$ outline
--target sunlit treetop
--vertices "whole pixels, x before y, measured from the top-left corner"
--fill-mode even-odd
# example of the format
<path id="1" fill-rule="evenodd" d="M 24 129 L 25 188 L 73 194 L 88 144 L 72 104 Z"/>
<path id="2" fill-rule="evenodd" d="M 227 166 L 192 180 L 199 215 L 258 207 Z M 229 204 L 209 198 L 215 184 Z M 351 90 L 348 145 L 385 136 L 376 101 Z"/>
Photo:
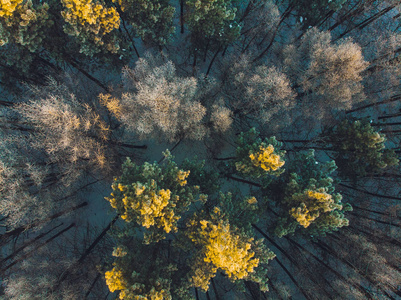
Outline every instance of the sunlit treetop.
<path id="1" fill-rule="evenodd" d="M 145 243 L 156 242 L 165 238 L 166 234 L 177 231 L 177 223 L 190 204 L 198 200 L 199 190 L 199 186 L 191 186 L 187 185 L 187 178 L 191 172 L 179 169 L 169 153 L 170 152 L 166 152 L 166 157 L 164 162 L 161 166 L 156 163 L 151 164 L 146 162 L 143 165 L 139 166 L 127 159 L 123 166 L 123 174 L 118 178 L 116 178 L 112 186 L 113 190 L 110 197 L 106 198 L 114 209 L 120 214 L 122 219 L 129 223 L 134 222 L 147 229 L 145 232 Z M 201 195 L 199 199 L 206 202 L 206 195 Z"/>
<path id="2" fill-rule="evenodd" d="M 194 262 L 192 265 L 192 274 L 190 280 L 193 286 L 200 288 L 207 292 L 211 278 L 215 277 L 218 270 L 223 271 L 232 282 L 243 279 L 260 282 L 263 281 L 257 276 L 251 276 L 260 263 L 267 263 L 267 260 L 274 258 L 274 254 L 267 250 L 261 243 L 248 236 L 243 232 L 230 225 L 228 220 L 218 207 L 215 207 L 207 219 L 196 215 L 187 222 L 187 229 L 184 233 L 196 247 L 198 251 L 194 256 Z M 262 257 L 259 255 L 263 253 Z"/>
<path id="3" fill-rule="evenodd" d="M 0 17 L 7 18 L 12 16 L 14 11 L 16 10 L 17 6 L 23 2 L 23 0 L 0 0 Z"/>
<path id="4" fill-rule="evenodd" d="M 120 16 L 114 7 L 109 8 L 99 3 L 95 3 L 91 0 L 63 0 L 62 3 L 65 9 L 61 13 L 67 24 L 64 27 L 64 31 L 71 36 L 76 36 L 81 45 L 81 52 L 89 56 L 105 50 L 115 54 L 119 48 L 114 36 L 107 36 L 115 29 L 119 28 L 120 22 Z"/>
<path id="5" fill-rule="evenodd" d="M 334 162 L 320 163 L 314 158 L 314 151 L 310 151 L 306 153 L 299 154 L 289 167 L 290 171 L 297 171 L 289 175 L 287 183 L 284 183 L 284 199 L 277 199 L 276 204 L 280 211 L 280 217 L 275 229 L 275 234 L 281 237 L 296 231 L 306 236 L 313 236 L 324 235 L 330 232 L 335 231 L 344 226 L 348 226 L 348 219 L 345 218 L 344 212 L 352 209 L 350 205 L 342 203 L 342 195 L 334 192 L 334 187 L 333 180 L 329 175 L 335 170 L 335 166 Z"/>
<path id="6" fill-rule="evenodd" d="M 284 158 L 285 151 L 280 149 L 282 144 L 272 137 L 263 141 L 258 136 L 259 134 L 254 127 L 247 133 L 241 133 L 237 142 L 238 145 L 236 153 L 236 160 L 235 164 L 236 170 L 244 175 L 258 178 L 268 175 L 273 175 L 277 176 L 283 173 L 284 171 L 283 167 L 285 163 Z"/>
<path id="7" fill-rule="evenodd" d="M 96 33 L 101 32 L 105 34 L 119 27 L 120 19 L 119 21 L 119 16 L 115 8 L 107 8 L 102 5 L 97 3 L 93 3 L 92 0 L 63 0 L 62 2 L 66 9 L 61 13 L 66 21 L 72 24 L 78 23 L 82 25 L 92 25 L 91 31 Z"/>
<path id="8" fill-rule="evenodd" d="M 34 5 L 31 0 L 23 1 L 18 0 L 14 1 L 0 0 L 0 47 L 8 43 L 14 43 L 27 48 L 30 52 L 34 52 L 41 48 L 46 35 L 53 24 L 53 22 L 50 18 L 48 12 L 49 6 L 46 2 L 42 5 Z"/>
<path id="9" fill-rule="evenodd" d="M 161 252 L 163 246 L 158 245 L 144 245 L 138 240 L 131 237 L 124 246 L 120 245 L 114 249 L 113 256 L 116 257 L 111 270 L 105 272 L 106 284 L 111 292 L 118 292 L 118 298 L 122 300 L 153 299 L 165 300 L 172 299 L 172 275 L 177 271 L 177 267 L 166 260 Z"/>

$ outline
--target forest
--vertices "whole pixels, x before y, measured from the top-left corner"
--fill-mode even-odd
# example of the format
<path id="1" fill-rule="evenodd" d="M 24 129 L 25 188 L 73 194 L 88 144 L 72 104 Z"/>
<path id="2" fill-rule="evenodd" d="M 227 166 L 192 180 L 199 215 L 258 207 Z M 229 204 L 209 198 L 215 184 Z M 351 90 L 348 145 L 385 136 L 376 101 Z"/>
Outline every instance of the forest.
<path id="1" fill-rule="evenodd" d="M 249 300 L 401 299 L 401 74 L 401 0 L 5 0 L 0 2 L 0 300 L 144 299 Z"/>

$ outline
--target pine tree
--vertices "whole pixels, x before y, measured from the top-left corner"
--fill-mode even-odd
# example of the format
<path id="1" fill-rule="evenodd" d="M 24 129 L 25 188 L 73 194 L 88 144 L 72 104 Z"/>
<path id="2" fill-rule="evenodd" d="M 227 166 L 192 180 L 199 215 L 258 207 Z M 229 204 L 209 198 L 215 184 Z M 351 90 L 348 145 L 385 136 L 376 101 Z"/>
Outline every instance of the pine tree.
<path id="1" fill-rule="evenodd" d="M 207 292 L 211 278 L 215 277 L 218 270 L 222 270 L 229 278 L 233 282 L 241 280 L 253 281 L 259 283 L 261 291 L 268 291 L 266 280 L 266 270 L 262 267 L 276 256 L 264 246 L 261 239 L 256 241 L 245 232 L 231 225 L 220 208 L 215 207 L 206 219 L 200 215 L 196 215 L 187 222 L 187 229 L 184 234 L 194 245 L 197 251 L 193 256 L 193 261 L 191 264 L 190 281 L 192 285 Z M 221 193 L 220 197 L 225 197 Z"/>
<path id="2" fill-rule="evenodd" d="M 43 40 L 45 39 L 48 29 L 52 27 L 53 23 L 48 13 L 49 6 L 46 2 L 42 5 L 34 5 L 31 0 L 24 1 L 22 0 L 10 1 L 2 0 L 0 3 L 0 46 L 3 46 L 8 43 L 17 44 L 26 48 L 31 52 L 35 52 L 41 49 Z"/>
<path id="3" fill-rule="evenodd" d="M 144 239 L 146 243 L 156 242 L 165 238 L 166 234 L 178 231 L 177 223 L 190 204 L 198 200 L 199 192 L 199 186 L 188 186 L 186 178 L 189 176 L 190 172 L 179 169 L 168 151 L 164 153 L 165 159 L 163 166 L 159 166 L 155 163 L 145 163 L 139 166 L 131 162 L 128 158 L 123 167 L 123 173 L 112 185 L 113 191 L 111 197 L 107 198 L 113 208 L 120 214 L 122 219 L 129 223 L 134 222 L 146 229 Z M 204 195 L 199 195 L 202 202 L 206 199 Z"/>
<path id="4" fill-rule="evenodd" d="M 113 253 L 116 258 L 112 269 L 105 273 L 106 282 L 111 292 L 118 291 L 120 299 L 129 299 L 141 296 L 187 299 L 191 287 L 199 288 L 206 292 L 209 288 L 210 281 L 221 271 L 227 275 L 231 281 L 243 285 L 244 280 L 258 283 L 262 291 L 268 290 L 265 265 L 276 256 L 265 247 L 262 240 L 255 240 L 251 224 L 252 220 L 256 220 L 257 201 L 255 197 L 248 197 L 240 201 L 242 206 L 233 205 L 239 200 L 229 193 L 225 194 L 221 193 L 205 206 L 208 195 L 198 194 L 201 189 L 212 193 L 217 187 L 208 187 L 208 179 L 190 177 L 190 171 L 181 170 L 167 151 L 162 165 L 145 163 L 139 166 L 127 160 L 123 166 L 122 175 L 112 184 L 113 192 L 107 199 L 125 222 L 121 229 L 114 229 L 118 244 Z M 191 163 L 187 162 L 183 163 L 196 171 L 195 177 L 207 174 L 202 164 Z M 203 189 L 192 184 L 195 180 L 206 184 Z M 143 233 L 143 244 L 141 247 L 138 233 Z M 194 213 L 193 209 L 189 210 L 190 205 L 200 212 Z M 171 236 L 175 235 L 175 241 L 171 243 Z M 199 197 L 200 203 L 196 203 Z M 152 253 L 150 258 L 148 253 Z"/>
<path id="5" fill-rule="evenodd" d="M 112 33 L 113 30 L 119 28 L 120 22 L 120 17 L 115 8 L 109 8 L 100 2 L 101 3 L 92 2 L 92 0 L 62 0 L 64 9 L 61 13 L 66 23 L 64 30 L 68 35 L 75 36 L 81 45 L 80 52 L 86 55 L 91 56 L 102 51 L 108 51 L 115 54 L 118 51 L 119 47 L 116 37 Z"/>
<path id="6" fill-rule="evenodd" d="M 305 154 L 300 154 L 292 163 L 288 170 L 289 175 L 285 180 L 283 193 L 278 194 L 284 199 L 277 199 L 274 204 L 280 209 L 279 220 L 275 229 L 275 234 L 280 237 L 284 236 L 290 233 L 298 232 L 303 235 L 313 237 L 326 234 L 335 231 L 344 226 L 348 226 L 348 221 L 344 215 L 345 211 L 351 210 L 351 205 L 342 203 L 342 197 L 339 193 L 334 193 L 333 179 L 329 176 L 336 168 L 334 161 L 329 162 L 322 164 L 317 162 L 314 156 L 314 151 L 312 150 Z M 280 181 L 279 186 L 284 184 Z"/>
<path id="7" fill-rule="evenodd" d="M 362 176 L 366 176 L 370 174 L 381 173 L 387 168 L 398 165 L 399 161 L 394 150 L 386 149 L 385 145 L 386 139 L 385 135 L 376 130 L 371 125 L 368 119 L 360 120 L 344 120 L 337 126 L 327 132 L 327 142 L 330 148 L 337 153 L 336 163 L 339 167 L 339 171 L 344 177 L 355 178 Z"/>
<path id="8" fill-rule="evenodd" d="M 143 40 L 145 44 L 162 46 L 168 43 L 171 39 L 171 35 L 174 33 L 175 29 L 173 25 L 173 19 L 175 12 L 174 7 L 169 4 L 169 1 L 163 0 L 152 1 L 148 0 L 113 0 L 113 2 L 117 2 L 121 11 L 123 20 L 128 22 L 131 25 L 134 32 L 134 36 L 138 36 Z"/>
<path id="9" fill-rule="evenodd" d="M 313 0 L 311 1 L 299 0 L 294 1 L 295 9 L 299 18 L 302 18 L 302 21 L 300 21 L 304 26 L 302 27 L 306 28 L 309 26 L 317 26 L 318 22 L 325 18 L 328 14 L 332 14 L 338 10 L 341 9 L 342 5 L 347 1 L 343 0 L 334 0 L 336 1 L 328 0 Z"/>
<path id="10" fill-rule="evenodd" d="M 241 26 L 235 19 L 237 10 L 232 0 L 215 0 L 211 1 L 203 0 L 188 0 L 186 3 L 187 10 L 186 17 L 186 22 L 191 32 L 191 38 L 193 50 L 195 53 L 199 52 L 205 55 L 210 50 L 222 50 L 222 47 L 231 43 L 239 37 Z"/>
<path id="11" fill-rule="evenodd" d="M 286 162 L 282 159 L 286 151 L 280 150 L 282 143 L 279 142 L 273 137 L 263 140 L 258 137 L 259 134 L 254 127 L 248 133 L 241 133 L 238 139 L 237 144 L 235 168 L 240 174 L 256 178 L 272 175 L 278 176 L 284 172 L 283 166 Z"/>

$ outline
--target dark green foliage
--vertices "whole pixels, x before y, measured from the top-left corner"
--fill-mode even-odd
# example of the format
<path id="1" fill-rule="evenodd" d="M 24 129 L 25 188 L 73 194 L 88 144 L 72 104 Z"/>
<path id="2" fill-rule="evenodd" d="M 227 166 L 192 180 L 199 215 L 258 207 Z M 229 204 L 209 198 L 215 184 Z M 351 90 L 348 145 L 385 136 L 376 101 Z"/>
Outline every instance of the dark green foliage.
<path id="1" fill-rule="evenodd" d="M 326 14 L 332 11 L 334 12 L 340 9 L 346 0 L 296 0 L 294 4 L 295 4 L 295 9 L 300 17 L 304 18 L 302 22 L 305 28 L 309 26 L 314 26 L 320 21 L 325 18 Z"/>
<path id="2" fill-rule="evenodd" d="M 348 221 L 344 215 L 345 211 L 351 210 L 350 205 L 341 203 L 342 197 L 339 193 L 334 193 L 335 188 L 333 184 L 333 179 L 329 176 L 336 168 L 334 161 L 328 162 L 323 164 L 316 161 L 313 149 L 308 152 L 303 154 L 299 154 L 291 163 L 289 169 L 291 173 L 285 180 L 283 193 L 279 193 L 284 197 L 276 200 L 276 205 L 280 211 L 280 217 L 275 229 L 275 234 L 280 237 L 298 231 L 302 235 L 314 237 L 338 230 L 338 228 L 348 225 Z"/>
<path id="3" fill-rule="evenodd" d="M 210 195 L 216 193 L 220 189 L 221 183 L 221 179 L 218 172 L 211 169 L 207 169 L 205 166 L 205 160 L 199 161 L 196 156 L 193 160 L 185 159 L 179 168 L 191 171 L 187 179 L 189 185 L 195 185 L 200 187 L 200 192 L 204 194 Z"/>
<path id="4" fill-rule="evenodd" d="M 233 0 L 215 0 L 211 1 L 205 0 L 189 0 L 185 3 L 188 9 L 187 16 L 187 23 L 191 33 L 191 40 L 195 51 L 199 50 L 206 53 L 208 49 L 218 49 L 233 42 L 239 37 L 241 26 L 238 22 L 235 21 L 237 9 L 233 5 Z"/>
<path id="5" fill-rule="evenodd" d="M 175 30 L 173 23 L 173 19 L 175 11 L 174 7 L 171 6 L 167 0 L 120 0 L 112 2 L 119 2 L 121 16 L 127 23 L 131 25 L 135 36 L 140 37 L 146 44 L 155 45 L 165 45 L 170 41 L 171 37 Z"/>
<path id="6" fill-rule="evenodd" d="M 48 31 L 52 27 L 53 22 L 47 12 L 49 8 L 49 4 L 38 5 L 34 6 L 31 0 L 28 0 L 17 5 L 11 16 L 0 16 L 0 47 L 8 43 L 15 43 L 27 48 L 29 51 L 34 52 L 40 49 Z"/>
<path id="7" fill-rule="evenodd" d="M 336 162 L 339 168 L 339 171 L 342 176 L 355 179 L 358 177 L 382 172 L 387 168 L 398 165 L 398 160 L 394 151 L 389 149 L 385 149 L 385 143 L 386 139 L 385 135 L 376 130 L 371 125 L 367 119 L 363 120 L 357 120 L 353 121 L 345 120 L 339 125 L 329 132 L 327 139 L 330 148 L 337 153 Z"/>
<path id="8" fill-rule="evenodd" d="M 243 197 L 239 191 L 232 192 L 234 193 L 229 192 L 225 194 L 220 192 L 218 197 L 217 204 L 226 214 L 231 221 L 232 219 L 232 224 L 239 228 L 241 228 L 249 233 L 253 232 L 251 224 L 256 224 L 259 220 L 260 210 L 257 198 L 251 196 Z"/>

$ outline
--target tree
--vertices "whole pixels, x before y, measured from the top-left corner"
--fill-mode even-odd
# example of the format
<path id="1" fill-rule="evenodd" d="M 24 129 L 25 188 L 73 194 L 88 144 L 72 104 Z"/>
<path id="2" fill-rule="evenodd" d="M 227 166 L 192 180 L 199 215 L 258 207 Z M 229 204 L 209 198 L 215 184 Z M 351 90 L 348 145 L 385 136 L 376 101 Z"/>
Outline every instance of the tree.
<path id="1" fill-rule="evenodd" d="M 312 150 L 305 154 L 300 154 L 298 158 L 293 161 L 293 166 L 288 169 L 290 173 L 285 182 L 285 187 L 282 195 L 283 199 L 278 199 L 275 203 L 280 209 L 280 217 L 275 230 L 275 234 L 280 237 L 299 230 L 301 234 L 312 237 L 326 234 L 335 231 L 344 226 L 348 226 L 348 220 L 344 217 L 344 212 L 352 209 L 350 205 L 341 203 L 342 197 L 339 193 L 334 193 L 333 179 L 329 176 L 336 168 L 334 161 L 329 162 L 324 164 L 318 163 L 314 157 L 314 151 Z M 283 184 L 282 182 L 277 184 Z"/>
<path id="2" fill-rule="evenodd" d="M 199 186 L 187 186 L 187 179 L 189 171 L 180 170 L 172 159 L 172 157 L 168 151 L 164 153 L 165 157 L 165 163 L 161 168 L 155 163 L 152 164 L 146 163 L 141 166 L 137 166 L 128 159 L 123 166 L 123 173 L 121 177 L 114 182 L 112 186 L 113 190 L 111 197 L 107 198 L 111 205 L 121 216 L 121 218 L 127 222 L 135 222 L 139 225 L 147 228 L 144 239 L 145 243 L 157 242 L 162 239 L 164 239 L 166 234 L 178 231 L 177 223 L 181 216 L 188 208 L 191 203 L 196 201 L 199 194 Z M 200 200 L 205 201 L 205 195 L 200 195 Z"/>
<path id="3" fill-rule="evenodd" d="M 163 0 L 154 1 L 146 0 L 115 0 L 112 2 L 117 2 L 121 10 L 122 18 L 131 25 L 135 36 L 139 36 L 146 44 L 150 45 L 154 44 L 159 46 L 166 45 L 171 39 L 171 35 L 174 33 L 175 29 L 173 25 L 173 19 L 175 11 L 175 8 L 169 4 L 169 1 Z"/>
<path id="4" fill-rule="evenodd" d="M 236 158 L 235 167 L 238 172 L 246 176 L 255 177 L 255 178 L 264 177 L 267 175 L 273 175 L 278 176 L 284 172 L 282 166 L 286 163 L 282 159 L 286 151 L 280 150 L 282 144 L 272 137 L 263 141 L 258 137 L 259 134 L 254 127 L 247 133 L 241 133 L 237 141 L 238 145 L 236 153 Z"/>
<path id="5" fill-rule="evenodd" d="M 203 103 L 208 104 L 213 103 L 212 89 L 213 84 L 206 80 L 192 77 L 187 78 L 177 76 L 174 64 L 170 61 L 164 62 L 162 56 L 154 56 L 147 54 L 145 59 L 139 59 L 134 70 L 126 68 L 123 72 L 125 84 L 124 88 L 125 92 L 120 99 L 113 104 L 120 120 L 129 130 L 137 134 L 142 138 L 154 137 L 162 141 L 177 141 L 182 139 L 201 140 L 207 135 L 208 131 L 206 116 L 207 112 Z M 216 121 L 227 118 L 228 111 L 216 104 L 212 108 L 214 112 L 210 114 L 211 124 L 216 132 L 223 132 L 228 129 L 230 122 L 223 122 L 217 125 Z"/>
<path id="6" fill-rule="evenodd" d="M 254 52 L 261 47 L 266 41 L 270 42 L 280 21 L 280 13 L 277 5 L 275 5 L 272 1 L 258 0 L 256 1 L 249 1 L 248 5 L 244 11 L 240 20 L 242 20 L 241 37 L 243 49 L 241 49 L 242 53 Z"/>
<path id="7" fill-rule="evenodd" d="M 342 8 L 342 6 L 347 0 L 334 0 L 336 1 L 328 0 L 315 0 L 311 1 L 297 0 L 294 2 L 298 17 L 302 20 L 299 21 L 304 24 L 303 28 L 307 28 L 309 26 L 315 26 L 330 13 L 333 13 Z"/>
<path id="8" fill-rule="evenodd" d="M 267 264 L 267 262 L 275 257 L 274 253 L 263 247 L 262 240 L 254 241 L 254 239 L 235 227 L 230 225 L 223 212 L 216 206 L 212 211 L 207 219 L 202 216 L 195 216 L 187 222 L 187 229 L 184 234 L 195 246 L 194 248 L 199 250 L 193 255 L 193 261 L 191 264 L 190 281 L 192 285 L 201 289 L 207 292 L 211 278 L 215 277 L 218 270 L 222 270 L 227 275 L 231 281 L 246 280 L 261 283 L 260 287 L 261 291 L 267 291 L 266 276 L 264 268 L 258 270 L 261 272 L 255 270 L 261 264 Z"/>
<path id="9" fill-rule="evenodd" d="M 237 8 L 233 4 L 233 0 L 219 0 L 207 1 L 203 0 L 199 1 L 195 0 L 187 0 L 186 5 L 188 10 L 186 14 L 186 21 L 191 32 L 191 41 L 193 45 L 192 51 L 203 53 L 206 55 L 209 49 L 222 50 L 221 48 L 233 42 L 239 37 L 241 26 L 235 20 Z"/>
<path id="10" fill-rule="evenodd" d="M 1 192 L 0 213 L 6 217 L 5 223 L 9 229 L 19 228 L 28 224 L 38 224 L 37 229 L 45 225 L 56 212 L 64 211 L 76 204 L 76 192 L 83 185 L 88 183 L 88 174 L 99 176 L 107 175 L 111 170 L 118 153 L 119 143 L 110 137 L 111 130 L 96 107 L 83 102 L 84 96 L 78 97 L 73 92 L 80 94 L 77 86 L 59 83 L 52 78 L 46 87 L 31 87 L 31 91 L 27 95 L 31 101 L 24 102 L 2 109 L 0 126 L 2 137 L 0 163 L 0 179 L 2 183 Z"/>
<path id="11" fill-rule="evenodd" d="M 113 254 L 116 257 L 113 269 L 105 272 L 106 284 L 111 292 L 119 291 L 119 298 L 124 300 L 135 299 L 142 297 L 146 299 L 172 299 L 172 280 L 171 278 L 177 269 L 175 265 L 171 263 L 169 264 L 163 256 L 164 249 L 159 244 L 159 250 L 153 245 L 141 245 L 140 240 L 134 240 L 136 243 L 127 243 L 124 245 L 121 244 L 114 249 Z"/>
<path id="12" fill-rule="evenodd" d="M 120 22 L 120 17 L 115 8 L 108 8 L 100 3 L 93 3 L 92 0 L 62 0 L 64 9 L 61 13 L 66 23 L 63 30 L 68 34 L 74 36 L 78 39 L 81 45 L 80 52 L 90 56 L 101 51 L 109 51 L 112 53 L 116 53 L 119 48 L 116 37 L 111 34 L 112 30 L 119 28 Z"/>
<path id="13" fill-rule="evenodd" d="M 55 80 L 51 80 L 48 87 L 44 89 L 36 89 L 36 96 L 27 103 L 21 103 L 16 108 L 17 112 L 22 116 L 23 120 L 31 126 L 35 132 L 35 136 L 32 140 L 32 146 L 38 149 L 43 149 L 49 156 L 50 161 L 55 162 L 67 162 L 65 171 L 70 174 L 79 171 L 78 165 L 84 161 L 85 168 L 94 167 L 104 168 L 111 162 L 106 160 L 106 156 L 108 136 L 110 132 L 109 128 L 96 111 L 88 104 L 80 102 L 74 94 L 70 93 L 68 87 L 58 84 Z"/>
<path id="14" fill-rule="evenodd" d="M 349 109 L 356 103 L 362 100 L 361 93 L 362 93 L 361 74 L 369 64 L 363 58 L 360 46 L 354 43 L 349 39 L 344 40 L 338 45 L 331 44 L 331 36 L 329 32 L 320 32 L 316 28 L 312 28 L 305 33 L 298 46 L 294 45 L 288 45 L 284 50 L 284 57 L 285 71 L 291 80 L 299 90 L 298 95 L 299 100 L 310 115 L 316 118 L 323 118 L 326 112 L 334 109 L 339 110 Z"/>
<path id="15" fill-rule="evenodd" d="M 252 65 L 247 57 L 242 57 L 239 61 L 233 64 L 230 64 L 228 70 L 221 73 L 221 80 L 224 84 L 223 91 L 226 100 L 233 111 L 235 116 L 242 118 L 250 117 L 264 124 L 268 123 L 274 117 L 280 116 L 281 119 L 295 104 L 295 94 L 291 87 L 291 84 L 287 76 L 274 66 L 270 67 L 265 65 L 257 66 Z"/>
<path id="16" fill-rule="evenodd" d="M 389 149 L 385 149 L 385 143 L 386 139 L 385 135 L 376 130 L 371 125 L 367 118 L 362 120 L 345 120 L 328 132 L 327 133 L 327 144 L 330 145 L 331 149 L 337 153 L 336 162 L 339 167 L 340 172 L 344 177 L 354 178 L 362 176 L 366 176 L 370 174 L 381 173 L 387 168 L 398 165 L 399 161 L 394 150 Z"/>
<path id="17" fill-rule="evenodd" d="M 232 194 L 221 194 L 213 202 L 218 205 L 211 208 L 205 206 L 208 196 L 199 194 L 200 187 L 188 184 L 190 171 L 180 170 L 167 151 L 162 165 L 145 163 L 139 167 L 127 160 L 123 167 L 122 175 L 114 181 L 111 197 L 106 198 L 125 221 L 123 228 L 114 230 L 119 243 L 112 254 L 116 257 L 113 269 L 105 273 L 106 281 L 111 292 L 120 291 L 119 299 L 133 299 L 138 296 L 176 298 L 181 299 L 187 297 L 191 287 L 201 288 L 205 293 L 209 287 L 210 280 L 215 277 L 218 270 L 223 271 L 232 282 L 252 281 L 260 284 L 261 291 L 267 290 L 265 266 L 275 255 L 263 245 L 262 240 L 255 240 L 250 223 L 252 219 L 245 216 L 252 216 L 258 201 L 253 197 L 246 198 L 240 208 L 232 208 Z M 189 209 L 189 205 L 194 206 L 198 196 L 201 203 L 196 205 L 204 208 L 198 214 Z M 201 164 L 191 163 L 192 169 L 197 170 L 199 175 L 206 174 Z M 139 244 L 138 235 L 143 231 L 143 246 Z M 238 214 L 240 210 L 245 215 L 239 223 Z M 174 243 L 169 239 L 177 232 Z M 144 254 L 147 259 L 140 259 Z M 152 253 L 150 258 L 146 253 Z M 167 242 L 162 241 L 167 238 Z"/>
<path id="18" fill-rule="evenodd" d="M 34 6 L 31 0 L 24 1 L 22 0 L 3 1 L 0 5 L 0 46 L 3 46 L 8 43 L 14 43 L 27 48 L 30 52 L 34 52 L 38 50 L 42 47 L 42 42 L 45 37 L 49 27 L 52 27 L 53 23 L 48 14 L 49 5 L 46 3 Z"/>

